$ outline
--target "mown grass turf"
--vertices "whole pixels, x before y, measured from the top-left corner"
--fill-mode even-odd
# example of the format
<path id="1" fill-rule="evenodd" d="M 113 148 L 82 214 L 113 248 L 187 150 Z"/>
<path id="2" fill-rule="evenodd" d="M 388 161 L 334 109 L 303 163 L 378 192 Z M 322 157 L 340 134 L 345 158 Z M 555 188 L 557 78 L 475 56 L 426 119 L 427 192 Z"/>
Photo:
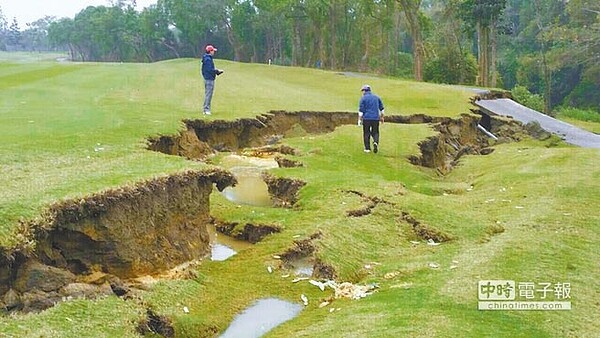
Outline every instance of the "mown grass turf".
<path id="1" fill-rule="evenodd" d="M 0 55 L 1 100 L 0 111 L 0 159 L 4 175 L 0 179 L 0 186 L 7 187 L 0 192 L 0 246 L 14 245 L 14 231 L 18 220 L 35 217 L 49 203 L 64 198 L 80 197 L 106 188 L 131 183 L 142 179 L 200 166 L 195 163 L 176 158 L 154 154 L 145 150 L 145 139 L 158 134 L 175 134 L 182 126 L 181 120 L 185 118 L 201 118 L 203 87 L 199 72 L 199 61 L 190 59 L 168 61 L 156 64 L 130 64 L 108 63 L 73 64 L 21 54 L 15 55 L 5 53 Z M 230 119 L 255 116 L 271 110 L 356 111 L 360 85 L 367 80 L 385 98 L 388 113 L 425 113 L 435 115 L 457 115 L 468 110 L 466 103 L 468 92 L 460 90 L 444 92 L 438 95 L 428 95 L 436 86 L 409 82 L 347 76 L 332 72 L 251 64 L 240 64 L 217 60 L 218 65 L 227 72 L 218 79 L 211 119 Z"/>
<path id="2" fill-rule="evenodd" d="M 94 301 L 69 301 L 42 313 L 0 318 L 1 337 L 88 337 L 135 336 L 135 325 L 149 307 L 171 319 L 179 337 L 201 337 L 225 330 L 235 314 L 261 297 L 277 297 L 299 303 L 301 294 L 307 295 L 310 303 L 297 318 L 273 330 L 268 336 L 397 337 L 565 337 L 594 337 L 600 330 L 598 245 L 600 171 L 598 150 L 567 146 L 547 147 L 546 143 L 531 141 L 500 145 L 488 156 L 466 156 L 448 176 L 439 178 L 433 170 L 415 167 L 406 158 L 418 152 L 417 142 L 435 133 L 426 125 L 399 125 L 383 124 L 380 154 L 363 154 L 360 127 L 344 126 L 329 134 L 300 136 L 282 141 L 300 151 L 298 156 L 288 156 L 303 163 L 303 167 L 271 170 L 275 175 L 300 179 L 308 183 L 300 192 L 298 205 L 292 209 L 238 206 L 217 193 L 211 194 L 211 214 L 221 220 L 279 225 L 283 230 L 224 262 L 202 262 L 196 280 L 164 281 L 141 293 L 141 299 L 123 301 L 115 297 Z M 1 136 L 2 166 L 21 179 L 20 183 L 2 176 L 2 206 L 28 206 L 2 215 L 3 227 L 10 227 L 9 217 L 34 217 L 42 206 L 56 199 L 87 194 L 113 186 L 198 165 L 183 160 L 143 150 L 144 138 L 151 134 L 173 132 L 180 127 L 179 119 L 199 116 L 197 60 L 178 60 L 151 65 L 68 65 L 82 68 L 54 78 L 52 84 L 10 87 L 33 103 L 52 97 L 53 103 L 46 105 L 56 125 L 30 127 L 13 121 L 19 115 L 2 106 L 2 128 L 14 137 Z M 251 116 L 273 109 L 355 111 L 360 84 L 368 81 L 387 103 L 387 114 L 422 112 L 429 114 L 454 116 L 469 109 L 464 90 L 374 78 L 366 79 L 312 70 L 217 62 L 227 73 L 218 80 L 212 119 Z M 477 311 L 477 281 L 488 279 L 572 284 L 572 311 Z M 314 241 L 317 257 L 336 269 L 338 282 L 379 283 L 379 292 L 360 300 L 336 300 L 321 309 L 318 303 L 332 296 L 331 290 L 324 292 L 306 282 L 292 283 L 275 258 L 293 246 L 293 242 L 319 232 L 322 237 Z M 452 240 L 435 247 L 426 245 L 400 217 L 405 211 L 428 227 L 452 235 Z M 348 189 L 385 200 L 364 217 L 347 217 L 347 211 L 366 206 L 366 202 Z M 70 105 L 47 93 L 36 99 L 37 92 L 60 91 L 76 90 Z M 27 121 L 43 117 L 38 107 L 20 110 Z M 83 123 L 69 123 L 78 110 L 91 113 L 78 115 Z M 27 192 L 29 182 L 40 176 L 45 176 Z M 51 140 L 55 134 L 70 142 Z M 33 128 L 29 138 L 23 127 Z M 386 274 L 396 272 L 395 278 L 385 278 Z M 268 265 L 276 268 L 272 274 L 267 271 Z"/>

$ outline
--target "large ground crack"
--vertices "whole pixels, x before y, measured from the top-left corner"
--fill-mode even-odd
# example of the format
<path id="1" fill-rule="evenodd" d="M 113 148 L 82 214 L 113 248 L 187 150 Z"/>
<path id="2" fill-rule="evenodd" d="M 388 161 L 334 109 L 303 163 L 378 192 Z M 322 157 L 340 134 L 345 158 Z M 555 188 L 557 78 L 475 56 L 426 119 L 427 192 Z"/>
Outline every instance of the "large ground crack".
<path id="1" fill-rule="evenodd" d="M 160 273 L 184 262 L 204 257 L 210 251 L 210 240 L 206 226 L 210 220 L 209 209 L 209 196 L 215 184 L 220 190 L 235 183 L 235 178 L 226 171 L 215 169 L 206 171 L 192 171 L 142 182 L 133 186 L 110 190 L 81 199 L 68 200 L 51 205 L 41 218 L 25 224 L 30 237 L 23 246 L 0 254 L 0 308 L 7 310 L 40 311 L 65 298 L 115 292 L 115 280 Z M 103 277 L 94 280 L 96 274 Z"/>

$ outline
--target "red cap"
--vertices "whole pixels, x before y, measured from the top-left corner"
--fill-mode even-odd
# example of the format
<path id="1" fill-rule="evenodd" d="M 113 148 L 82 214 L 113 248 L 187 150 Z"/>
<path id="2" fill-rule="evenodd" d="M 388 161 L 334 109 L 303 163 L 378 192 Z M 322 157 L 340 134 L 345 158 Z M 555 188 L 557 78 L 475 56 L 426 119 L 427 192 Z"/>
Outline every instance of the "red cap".
<path id="1" fill-rule="evenodd" d="M 206 48 L 206 52 L 208 53 L 214 51 L 216 52 L 217 50 L 214 46 L 210 45 L 207 45 Z"/>

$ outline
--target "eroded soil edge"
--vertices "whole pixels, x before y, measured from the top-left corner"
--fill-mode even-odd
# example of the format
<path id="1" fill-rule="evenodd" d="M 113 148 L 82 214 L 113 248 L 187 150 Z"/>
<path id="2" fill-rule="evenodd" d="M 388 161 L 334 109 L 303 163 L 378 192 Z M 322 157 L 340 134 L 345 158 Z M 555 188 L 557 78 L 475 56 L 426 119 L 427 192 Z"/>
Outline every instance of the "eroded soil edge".
<path id="1" fill-rule="evenodd" d="M 235 178 L 228 172 L 216 169 L 204 171 L 192 171 L 139 183 L 135 186 L 106 191 L 83 199 L 69 200 L 52 205 L 41 218 L 23 225 L 30 240 L 21 247 L 10 252 L 3 252 L 0 256 L 0 305 L 7 311 L 21 310 L 25 312 L 44 310 L 64 298 L 116 293 L 121 284 L 119 280 L 144 275 L 151 275 L 174 267 L 181 263 L 202 257 L 209 252 L 209 235 L 205 226 L 210 221 L 209 208 L 209 196 L 215 183 L 220 190 L 235 183 Z"/>

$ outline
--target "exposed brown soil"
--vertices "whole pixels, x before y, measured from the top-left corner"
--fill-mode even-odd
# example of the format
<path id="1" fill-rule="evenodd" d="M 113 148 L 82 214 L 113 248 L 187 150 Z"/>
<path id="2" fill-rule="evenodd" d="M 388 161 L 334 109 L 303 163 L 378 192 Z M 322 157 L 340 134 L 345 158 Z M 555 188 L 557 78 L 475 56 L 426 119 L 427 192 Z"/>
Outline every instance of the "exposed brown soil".
<path id="1" fill-rule="evenodd" d="M 280 177 L 276 177 L 267 173 L 262 173 L 261 176 L 267 185 L 269 194 L 273 201 L 273 206 L 285 207 L 289 208 L 295 205 L 298 199 L 297 195 L 299 191 L 306 183 L 300 180 Z"/>
<path id="2" fill-rule="evenodd" d="M 0 308 L 7 310 L 40 311 L 65 298 L 86 297 L 113 293 L 126 298 L 130 290 L 121 280 L 165 271 L 181 263 L 201 257 L 209 251 L 209 237 L 204 225 L 211 220 L 209 213 L 209 197 L 214 183 L 221 190 L 236 183 L 232 173 L 219 170 L 198 172 L 193 171 L 141 183 L 134 186 L 110 190 L 81 199 L 66 201 L 52 205 L 39 219 L 22 223 L 22 247 L 8 250 L 0 247 Z M 356 123 L 356 115 L 351 113 L 293 112 L 274 111 L 251 119 L 224 121 L 185 120 L 185 131 L 175 136 L 159 136 L 149 140 L 149 149 L 194 160 L 204 160 L 216 151 L 235 151 L 252 147 L 259 153 L 271 152 L 287 155 L 299 155 L 293 148 L 274 144 L 284 137 L 333 131 L 337 126 Z M 492 151 L 488 138 L 477 130 L 478 116 L 466 115 L 459 119 L 430 117 L 422 114 L 410 116 L 388 116 L 386 121 L 393 123 L 433 123 L 440 133 L 420 143 L 421 155 L 410 157 L 412 163 L 437 169 L 443 174 L 447 173 L 463 154 L 486 154 Z M 276 206 L 291 207 L 297 203 L 299 190 L 307 183 L 296 179 L 276 177 L 265 173 L 264 178 Z M 233 223 L 222 226 L 221 231 L 234 237 L 256 243 L 269 234 L 281 230 L 274 226 L 245 224 L 243 229 Z M 522 126 L 499 119 L 490 119 L 489 124 L 492 132 L 509 141 L 524 134 Z M 281 255 L 284 261 L 313 255 L 315 250 L 312 241 L 321 235 L 316 234 L 305 240 L 293 242 L 295 246 Z M 412 224 L 416 234 L 421 238 L 441 242 L 451 239 L 449 235 L 432 229 L 403 214 L 403 219 Z M 152 332 L 166 336 L 170 333 L 166 321 L 149 314 L 148 329 Z M 348 216 L 366 216 L 381 200 L 350 191 L 362 197 L 367 205 L 362 209 L 348 211 Z M 317 261 L 314 268 L 315 275 L 330 278 L 336 274 L 332 267 Z M 300 162 L 278 157 L 280 167 L 301 166 Z"/>
<path id="3" fill-rule="evenodd" d="M 332 266 L 325 263 L 320 260 L 317 260 L 314 265 L 313 277 L 319 279 L 323 279 L 334 280 L 338 277 L 335 270 Z"/>
<path id="4" fill-rule="evenodd" d="M 156 314 L 153 310 L 147 308 L 147 318 L 138 324 L 137 328 L 137 332 L 144 336 L 149 335 L 154 335 L 156 334 L 162 337 L 170 338 L 171 337 L 175 337 L 175 330 L 173 327 L 171 321 L 167 317 Z"/>
<path id="5" fill-rule="evenodd" d="M 315 251 L 315 247 L 313 241 L 321 237 L 322 233 L 318 232 L 312 235 L 308 238 L 301 240 L 294 240 L 294 246 L 286 251 L 286 252 L 280 255 L 281 258 L 285 265 L 285 261 L 291 261 L 311 256 Z"/>
<path id="6" fill-rule="evenodd" d="M 434 126 L 440 133 L 425 140 L 419 143 L 421 154 L 420 156 L 410 156 L 411 163 L 431 168 L 435 168 L 442 174 L 448 173 L 457 162 L 460 157 L 465 154 L 472 154 L 477 153 L 480 144 L 488 145 L 486 136 L 477 131 L 477 127 L 478 119 L 474 116 L 465 115 L 463 118 L 458 120 L 448 119 Z"/>
<path id="7" fill-rule="evenodd" d="M 355 114 L 344 112 L 293 112 L 273 111 L 252 119 L 248 118 L 231 121 L 217 120 L 213 121 L 195 120 L 185 120 L 186 128 L 180 135 L 170 136 L 161 136 L 149 139 L 148 149 L 173 155 L 177 155 L 192 159 L 204 160 L 216 151 L 239 151 L 250 147 L 258 155 L 266 153 L 296 154 L 295 150 L 286 146 L 274 145 L 284 137 L 318 133 L 331 132 L 338 126 L 357 123 Z M 479 123 L 500 138 L 500 142 L 518 140 L 527 135 L 522 126 L 514 121 L 498 118 L 491 118 L 482 114 L 464 115 L 460 118 L 434 117 L 421 114 L 416 114 L 408 116 L 392 115 L 386 117 L 386 122 L 392 123 L 415 124 L 430 123 L 441 133 L 420 142 L 421 155 L 408 158 L 413 164 L 437 169 L 440 174 L 447 174 L 463 155 L 470 154 L 486 155 L 492 152 L 491 143 L 487 136 L 476 128 Z M 281 167 L 301 166 L 299 162 L 280 157 L 278 162 Z M 485 97 L 507 96 L 507 92 L 489 92 Z M 283 206 L 288 206 L 287 201 L 281 201 Z"/>
<path id="8" fill-rule="evenodd" d="M 251 148 L 244 152 L 243 154 L 247 156 L 262 157 L 267 156 L 271 156 L 277 153 L 285 155 L 299 155 L 299 152 L 295 149 L 289 146 L 285 145 L 268 145 L 264 146 L 255 148 Z"/>
<path id="9" fill-rule="evenodd" d="M 313 268 L 312 276 L 311 277 L 319 279 L 327 279 L 334 280 L 337 276 L 336 271 L 331 265 L 327 264 L 319 259 L 314 258 L 316 248 L 313 242 L 321 237 L 322 233 L 318 232 L 305 239 L 301 240 L 295 240 L 293 246 L 280 255 L 282 268 L 289 269 L 294 268 L 294 262 L 302 259 L 309 258 Z"/>
<path id="10" fill-rule="evenodd" d="M 430 227 L 418 221 L 408 213 L 402 211 L 401 218 L 402 220 L 408 223 L 412 226 L 413 230 L 417 237 L 425 241 L 432 240 L 437 243 L 446 242 L 452 240 L 453 238 L 452 236 L 439 230 Z"/>
<path id="11" fill-rule="evenodd" d="M 346 124 L 354 124 L 357 116 L 344 112 L 331 113 L 317 112 L 293 112 L 273 111 L 259 116 L 254 119 L 240 119 L 233 121 L 217 120 L 209 122 L 202 120 L 184 120 L 187 129 L 178 136 L 161 136 L 149 139 L 149 149 L 173 155 L 177 155 L 192 159 L 202 159 L 216 151 L 235 151 L 247 148 L 259 147 L 275 143 L 285 136 L 300 135 L 311 133 L 318 133 L 331 132 L 338 126 Z"/>
<path id="12" fill-rule="evenodd" d="M 230 173 L 220 170 L 190 171 L 177 175 L 150 180 L 133 186 L 110 190 L 81 199 L 64 201 L 50 206 L 41 218 L 28 224 L 34 244 L 0 255 L 0 300 L 4 308 L 10 310 L 36 311 L 45 309 L 64 297 L 90 296 L 94 294 L 119 293 L 124 291 L 115 280 L 124 279 L 161 272 L 177 265 L 206 255 L 210 251 L 209 236 L 205 226 L 209 221 L 209 196 L 215 183 L 220 190 L 235 183 L 235 179 Z M 90 282 L 90 277 L 98 273 L 104 278 Z"/>
<path id="13" fill-rule="evenodd" d="M 241 228 L 239 222 L 226 222 L 214 220 L 213 222 L 217 230 L 218 231 L 224 234 L 237 239 L 246 241 L 254 244 L 259 242 L 267 236 L 273 233 L 277 233 L 281 231 L 280 227 L 268 225 L 254 224 L 247 223 Z"/>
<path id="14" fill-rule="evenodd" d="M 279 167 L 282 168 L 301 167 L 303 167 L 303 163 L 280 156 L 275 156 L 274 159 L 278 164 Z"/>
<path id="15" fill-rule="evenodd" d="M 352 190 L 345 191 L 358 196 L 365 202 L 365 206 L 358 209 L 351 210 L 347 211 L 347 216 L 354 217 L 360 217 L 365 216 L 371 213 L 376 206 L 381 203 L 386 203 L 391 205 L 395 205 L 378 197 L 368 196 L 360 192 Z"/>

